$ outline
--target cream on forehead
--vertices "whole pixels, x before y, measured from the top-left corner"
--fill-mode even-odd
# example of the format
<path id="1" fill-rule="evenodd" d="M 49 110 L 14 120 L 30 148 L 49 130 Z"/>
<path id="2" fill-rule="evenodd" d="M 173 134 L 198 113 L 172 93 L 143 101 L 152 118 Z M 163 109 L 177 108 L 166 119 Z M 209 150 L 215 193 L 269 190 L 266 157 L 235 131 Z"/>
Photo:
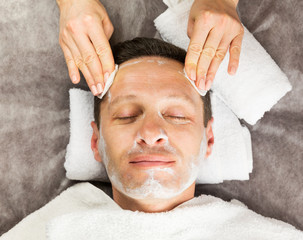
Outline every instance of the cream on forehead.
<path id="1" fill-rule="evenodd" d="M 140 63 L 141 61 L 142 63 L 142 60 L 138 60 L 133 62 L 122 63 L 119 68 L 120 69 L 122 69 L 128 66 L 129 66 Z"/>
<path id="2" fill-rule="evenodd" d="M 157 59 L 158 60 L 148 59 L 142 59 L 138 60 L 126 63 L 122 63 L 121 66 L 115 65 L 115 69 L 111 74 L 105 84 L 104 91 L 100 94 L 96 96 L 100 99 L 104 98 L 103 97 L 107 92 L 113 83 L 115 77 L 117 73 L 118 69 L 123 69 L 124 67 L 134 65 L 143 62 L 152 63 L 153 65 L 156 61 L 160 67 L 160 65 L 162 65 L 170 63 L 170 60 L 164 60 L 166 59 L 161 60 Z M 178 71 L 179 74 L 181 74 L 188 80 L 195 89 L 201 96 L 205 96 L 207 92 L 208 91 L 206 91 L 202 89 L 198 89 L 195 83 L 195 81 L 192 81 L 187 75 L 185 71 L 185 68 L 183 68 L 183 74 L 180 72 L 182 71 Z"/>
<path id="3" fill-rule="evenodd" d="M 161 59 L 148 59 L 142 58 L 142 59 L 134 61 L 130 60 L 128 60 L 133 62 L 130 62 L 122 63 L 119 68 L 119 69 L 123 69 L 124 67 L 134 65 L 142 62 L 151 63 L 157 63 L 159 66 L 164 64 L 168 64 L 169 62 L 169 60 L 163 59 L 159 60 Z"/>

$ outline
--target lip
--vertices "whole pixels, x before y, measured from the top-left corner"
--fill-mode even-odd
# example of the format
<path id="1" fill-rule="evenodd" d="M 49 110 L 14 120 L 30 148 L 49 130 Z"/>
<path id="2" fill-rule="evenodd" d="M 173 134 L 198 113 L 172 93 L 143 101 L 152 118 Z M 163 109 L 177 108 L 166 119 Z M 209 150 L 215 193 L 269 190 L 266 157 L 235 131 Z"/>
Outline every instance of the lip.
<path id="1" fill-rule="evenodd" d="M 175 162 L 172 158 L 166 157 L 162 155 L 140 155 L 142 156 L 138 156 L 130 160 L 129 163 L 139 167 L 153 167 L 160 166 L 165 167 L 172 166 Z"/>

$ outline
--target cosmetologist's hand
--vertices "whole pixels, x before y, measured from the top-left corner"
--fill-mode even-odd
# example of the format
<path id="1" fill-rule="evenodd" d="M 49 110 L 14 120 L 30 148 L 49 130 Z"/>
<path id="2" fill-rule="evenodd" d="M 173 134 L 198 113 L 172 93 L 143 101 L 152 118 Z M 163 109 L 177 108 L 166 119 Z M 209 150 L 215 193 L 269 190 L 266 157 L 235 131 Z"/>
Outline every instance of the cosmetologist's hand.
<path id="1" fill-rule="evenodd" d="M 114 60 L 109 42 L 108 42 L 114 30 L 113 26 L 103 5 L 97 0 L 57 0 L 57 3 L 60 10 L 60 24 L 59 43 L 63 51 L 71 80 L 75 84 L 79 83 L 80 79 L 79 68 L 83 74 L 91 91 L 95 96 L 103 92 L 104 86 L 107 79 L 114 69 Z"/>
<path id="2" fill-rule="evenodd" d="M 185 63 L 185 70 L 187 74 L 192 80 L 196 81 L 196 86 L 200 89 L 209 90 L 219 66 L 224 58 L 229 48 L 230 57 L 229 58 L 228 72 L 230 75 L 234 75 L 238 67 L 242 41 L 244 33 L 244 28 L 242 25 L 236 10 L 238 0 L 195 0 L 191 8 L 188 24 L 187 34 L 190 39 L 190 43 L 187 52 Z"/>

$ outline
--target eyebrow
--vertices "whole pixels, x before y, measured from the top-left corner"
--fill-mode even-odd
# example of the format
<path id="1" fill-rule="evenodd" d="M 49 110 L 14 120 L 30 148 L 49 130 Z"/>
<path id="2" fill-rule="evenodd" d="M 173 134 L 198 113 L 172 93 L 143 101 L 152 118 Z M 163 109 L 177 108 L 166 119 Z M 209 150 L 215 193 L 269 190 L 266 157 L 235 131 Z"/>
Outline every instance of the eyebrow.
<path id="1" fill-rule="evenodd" d="M 119 104 L 119 103 L 128 101 L 133 100 L 139 98 L 138 96 L 133 94 L 128 94 L 130 95 L 124 95 L 116 97 L 108 106 L 108 110 L 115 105 Z M 184 101 L 194 106 L 195 104 L 191 97 L 190 97 L 187 95 L 186 94 L 180 95 L 171 94 L 171 95 L 166 96 L 165 99 L 180 101 Z"/>

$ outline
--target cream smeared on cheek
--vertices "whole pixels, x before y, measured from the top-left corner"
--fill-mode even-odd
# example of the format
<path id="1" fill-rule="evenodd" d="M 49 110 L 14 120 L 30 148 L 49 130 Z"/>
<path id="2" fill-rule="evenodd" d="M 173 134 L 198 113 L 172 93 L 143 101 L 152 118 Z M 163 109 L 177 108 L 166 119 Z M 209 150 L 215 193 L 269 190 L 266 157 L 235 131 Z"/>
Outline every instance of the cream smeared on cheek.
<path id="1" fill-rule="evenodd" d="M 105 141 L 103 137 L 102 130 L 101 120 L 102 121 L 101 119 L 100 121 L 99 134 L 100 137 L 99 138 L 98 150 L 101 157 L 103 163 L 107 171 L 109 160 L 109 158 L 107 153 L 106 150 L 107 147 Z"/>
<path id="2" fill-rule="evenodd" d="M 111 102 L 111 93 L 109 89 L 107 95 L 108 93 L 108 106 Z"/>

